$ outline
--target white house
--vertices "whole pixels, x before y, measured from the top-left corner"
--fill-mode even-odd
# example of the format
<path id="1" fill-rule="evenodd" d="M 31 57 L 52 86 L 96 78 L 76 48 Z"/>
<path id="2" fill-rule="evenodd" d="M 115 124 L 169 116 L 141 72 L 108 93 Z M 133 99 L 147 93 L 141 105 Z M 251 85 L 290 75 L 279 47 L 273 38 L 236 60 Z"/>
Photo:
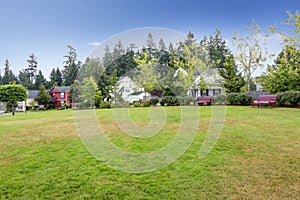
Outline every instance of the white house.
<path id="1" fill-rule="evenodd" d="M 151 94 L 147 92 L 141 91 L 136 91 L 129 95 L 129 102 L 132 103 L 135 101 L 143 102 L 144 100 L 149 101 L 151 98 Z"/>
<path id="2" fill-rule="evenodd" d="M 130 94 L 131 94 L 136 91 L 137 85 L 130 77 L 126 76 L 125 77 L 121 77 L 119 80 L 117 86 L 118 84 L 118 89 L 116 90 L 122 90 L 122 92 L 121 96 L 124 101 L 130 101 L 129 98 Z"/>
<path id="3" fill-rule="evenodd" d="M 187 95 L 190 96 L 194 97 L 203 96 L 214 96 L 225 93 L 224 88 L 222 82 L 222 78 L 219 73 L 218 69 L 214 68 L 210 68 L 208 69 L 204 69 L 194 74 L 195 75 L 194 84 L 193 82 L 194 87 L 192 87 L 188 90 Z M 174 72 L 174 78 L 180 75 L 182 77 L 188 76 L 188 74 L 184 69 L 180 68 Z M 203 85 L 205 89 L 201 89 L 200 85 Z"/>
<path id="4" fill-rule="evenodd" d="M 6 109 L 6 103 L 4 103 L 0 102 L 0 114 L 5 113 Z"/>
<path id="5" fill-rule="evenodd" d="M 40 90 L 28 90 L 27 92 L 28 96 L 26 100 L 21 102 L 18 102 L 18 107 L 16 107 L 16 111 L 23 112 L 27 111 L 26 110 L 26 106 L 29 106 L 32 101 L 34 101 L 34 98 L 38 95 L 39 91 Z"/>

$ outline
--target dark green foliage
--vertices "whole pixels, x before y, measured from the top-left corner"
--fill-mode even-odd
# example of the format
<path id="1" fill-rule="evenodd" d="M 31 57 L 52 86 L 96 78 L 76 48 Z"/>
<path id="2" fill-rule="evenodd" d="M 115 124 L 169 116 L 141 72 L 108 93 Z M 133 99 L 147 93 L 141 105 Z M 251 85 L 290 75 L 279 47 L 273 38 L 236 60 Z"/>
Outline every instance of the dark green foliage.
<path id="1" fill-rule="evenodd" d="M 286 46 L 279 55 L 276 59 L 274 65 L 269 65 L 267 69 L 267 73 L 265 73 L 262 79 L 262 84 L 265 90 L 271 93 L 283 92 L 292 90 L 299 91 L 300 89 L 300 51 L 295 48 L 290 46 Z"/>
<path id="2" fill-rule="evenodd" d="M 225 94 L 220 94 L 216 96 L 212 96 L 211 98 L 212 104 L 226 104 L 226 98 L 227 98 Z"/>
<path id="3" fill-rule="evenodd" d="M 111 102 L 107 101 L 101 101 L 100 106 L 101 109 L 104 109 L 111 108 Z"/>
<path id="4" fill-rule="evenodd" d="M 153 98 L 150 100 L 150 104 L 154 106 L 156 106 L 159 101 L 159 99 L 157 98 Z"/>
<path id="5" fill-rule="evenodd" d="M 34 89 L 36 89 L 36 90 L 40 88 L 41 85 L 44 85 L 45 87 L 47 86 L 47 82 L 44 76 L 45 75 L 43 75 L 41 70 L 39 70 L 38 74 L 36 76 L 34 85 Z"/>
<path id="6" fill-rule="evenodd" d="M 161 105 L 163 106 L 167 105 L 168 106 L 176 106 L 180 105 L 180 102 L 178 98 L 174 96 L 166 96 L 162 98 L 160 102 Z"/>
<path id="7" fill-rule="evenodd" d="M 47 92 L 44 85 L 41 85 L 39 89 L 39 91 L 38 95 L 34 98 L 34 102 L 35 101 L 40 105 L 44 105 L 45 108 L 46 106 L 50 101 L 51 99 L 51 97 Z"/>
<path id="8" fill-rule="evenodd" d="M 222 63 L 222 68 L 219 68 L 219 72 L 221 77 L 225 80 L 223 82 L 225 89 L 225 91 L 228 93 L 240 92 L 242 87 L 245 85 L 245 82 L 240 72 L 239 71 L 238 73 L 237 66 L 235 63 L 233 55 L 229 55 L 231 56 L 226 56 L 223 65 Z"/>
<path id="9" fill-rule="evenodd" d="M 74 82 L 76 80 L 77 74 L 79 70 L 81 63 L 81 62 L 77 60 L 77 55 L 76 51 L 72 46 L 68 45 L 69 50 L 66 56 L 64 56 L 66 59 L 66 61 L 64 61 L 64 68 L 62 72 L 63 76 L 63 84 L 66 86 L 71 86 Z"/>
<path id="10" fill-rule="evenodd" d="M 50 74 L 50 77 L 49 88 L 52 88 L 54 86 L 61 86 L 62 84 L 62 74 L 59 68 L 58 67 L 56 68 L 57 69 L 53 68 Z"/>
<path id="11" fill-rule="evenodd" d="M 276 104 L 279 106 L 288 105 L 297 106 L 300 102 L 300 92 L 298 91 L 289 91 L 285 92 L 280 92 L 276 94 Z"/>
<path id="12" fill-rule="evenodd" d="M 9 84 L 5 85 L 1 85 L 0 88 L 0 102 L 6 102 L 9 107 L 10 105 L 12 109 L 12 113 L 14 116 L 14 110 L 17 105 L 17 102 L 26 100 L 27 96 L 27 91 L 25 87 L 19 84 Z"/>
<path id="13" fill-rule="evenodd" d="M 250 105 L 253 99 L 253 97 L 252 96 L 245 93 L 232 93 L 228 94 L 226 98 L 227 98 L 227 102 L 230 104 L 235 105 L 243 105 L 245 106 Z"/>
<path id="14" fill-rule="evenodd" d="M 2 78 L 1 79 L 0 85 L 4 85 L 13 83 L 18 81 L 16 77 L 10 68 L 10 65 L 8 59 L 5 60 L 4 70 L 4 74 Z"/>
<path id="15" fill-rule="evenodd" d="M 195 98 L 191 96 L 183 96 L 185 97 L 180 97 L 179 101 L 180 99 L 180 105 L 190 105 L 192 101 L 194 104 Z"/>
<path id="16" fill-rule="evenodd" d="M 29 67 L 25 68 L 25 71 L 28 75 L 30 80 L 30 84 L 33 88 L 33 83 L 36 77 L 37 69 L 37 63 L 38 65 L 37 57 L 32 53 L 31 55 L 30 53 L 29 59 L 27 59 L 28 66 Z M 32 89 L 31 87 L 30 89 Z"/>

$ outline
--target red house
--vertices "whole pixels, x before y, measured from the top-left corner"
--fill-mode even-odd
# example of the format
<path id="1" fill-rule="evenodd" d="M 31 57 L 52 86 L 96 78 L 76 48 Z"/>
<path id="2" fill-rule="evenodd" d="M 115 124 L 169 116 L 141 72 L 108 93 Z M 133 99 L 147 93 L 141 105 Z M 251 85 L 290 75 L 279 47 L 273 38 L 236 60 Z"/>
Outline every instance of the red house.
<path id="1" fill-rule="evenodd" d="M 67 103 L 71 104 L 70 97 L 70 86 L 54 86 L 49 92 L 49 93 L 51 97 L 51 102 L 54 103 L 55 107 L 58 108 L 62 105 L 66 103 Z"/>

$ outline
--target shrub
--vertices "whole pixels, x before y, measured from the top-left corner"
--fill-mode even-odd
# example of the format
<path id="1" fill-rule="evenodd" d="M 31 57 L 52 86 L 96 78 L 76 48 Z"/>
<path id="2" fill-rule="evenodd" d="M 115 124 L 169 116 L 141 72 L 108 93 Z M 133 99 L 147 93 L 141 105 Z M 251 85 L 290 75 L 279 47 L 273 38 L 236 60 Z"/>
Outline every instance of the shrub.
<path id="1" fill-rule="evenodd" d="M 150 100 L 150 105 L 156 106 L 159 101 L 159 99 L 155 98 L 154 98 Z"/>
<path id="2" fill-rule="evenodd" d="M 247 94 L 248 93 L 231 93 L 227 95 L 227 101 L 229 104 L 238 105 L 243 105 L 245 106 L 250 105 L 253 99 L 253 97 L 252 96 Z"/>
<path id="3" fill-rule="evenodd" d="M 67 109 L 71 108 L 71 105 L 68 103 L 63 103 L 65 104 L 61 105 L 61 109 Z"/>
<path id="4" fill-rule="evenodd" d="M 219 95 L 211 97 L 212 104 L 226 104 L 226 98 L 227 98 L 225 94 L 219 94 Z"/>
<path id="5" fill-rule="evenodd" d="M 178 106 L 179 104 L 179 99 L 176 97 L 170 96 L 166 96 L 162 98 L 160 102 L 160 103 L 163 107 L 164 105 L 171 106 Z"/>
<path id="6" fill-rule="evenodd" d="M 238 104 L 240 104 L 246 106 L 250 105 L 253 99 L 253 98 L 252 96 L 245 93 L 239 93 L 238 96 Z"/>
<path id="7" fill-rule="evenodd" d="M 114 103 L 112 103 L 111 106 L 111 108 L 122 108 L 122 104 L 118 102 Z"/>
<path id="8" fill-rule="evenodd" d="M 134 101 L 133 103 L 133 107 L 140 107 L 140 102 L 138 101 Z"/>
<path id="9" fill-rule="evenodd" d="M 237 104 L 238 104 L 239 98 L 238 97 L 238 93 L 231 93 L 229 94 L 228 94 L 227 98 L 227 102 L 230 104 L 234 104 L 232 105 Z"/>
<path id="10" fill-rule="evenodd" d="M 289 91 L 285 92 L 280 92 L 276 94 L 276 104 L 279 106 L 287 105 L 288 104 L 293 106 L 297 106 L 300 102 L 300 92 L 298 91 Z"/>
<path id="11" fill-rule="evenodd" d="M 151 106 L 150 101 L 145 101 L 140 105 L 143 107 L 150 107 Z"/>
<path id="12" fill-rule="evenodd" d="M 181 97 L 180 100 L 180 105 L 190 105 L 192 101 L 194 103 L 195 100 L 194 97 L 188 96 L 183 96 L 185 97 Z"/>
<path id="13" fill-rule="evenodd" d="M 111 108 L 111 102 L 107 101 L 101 101 L 100 104 L 100 108 L 104 109 Z"/>

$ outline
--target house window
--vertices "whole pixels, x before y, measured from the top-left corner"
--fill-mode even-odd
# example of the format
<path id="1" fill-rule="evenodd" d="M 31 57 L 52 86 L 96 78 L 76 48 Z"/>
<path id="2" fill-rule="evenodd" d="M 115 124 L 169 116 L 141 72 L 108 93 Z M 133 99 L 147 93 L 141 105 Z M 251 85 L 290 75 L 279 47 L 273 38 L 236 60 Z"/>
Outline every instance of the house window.
<path id="1" fill-rule="evenodd" d="M 60 98 L 64 98 L 64 96 L 65 96 L 63 92 L 60 93 Z"/>
<path id="2" fill-rule="evenodd" d="M 61 100 L 60 104 L 61 103 L 62 106 L 64 104 L 64 100 Z"/>

